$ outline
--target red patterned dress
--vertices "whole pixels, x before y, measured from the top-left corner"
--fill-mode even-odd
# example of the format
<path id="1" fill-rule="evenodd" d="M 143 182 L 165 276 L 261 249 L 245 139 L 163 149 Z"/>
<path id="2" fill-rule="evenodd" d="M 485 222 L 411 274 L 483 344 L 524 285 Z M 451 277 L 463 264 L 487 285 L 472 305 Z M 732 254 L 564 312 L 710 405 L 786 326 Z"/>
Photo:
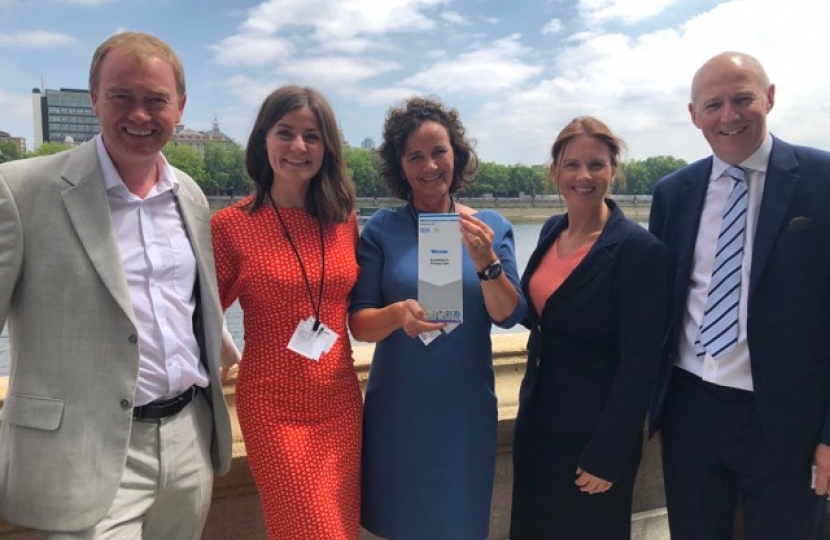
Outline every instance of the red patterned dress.
<path id="1" fill-rule="evenodd" d="M 220 294 L 223 310 L 239 299 L 244 321 L 244 349 L 237 380 L 237 411 L 253 477 L 259 491 L 268 538 L 291 540 L 305 539 L 356 540 L 359 534 L 359 487 L 362 399 L 354 367 L 347 325 L 348 298 L 359 273 L 355 255 L 358 233 L 354 215 L 347 223 L 324 227 L 325 271 L 320 320 L 340 336 L 331 349 L 316 362 L 286 348 L 299 322 L 315 314 L 303 271 L 274 208 L 266 203 L 250 215 L 241 206 L 244 201 L 216 213 L 211 223 Z M 316 305 L 324 268 L 318 221 L 302 208 L 282 208 L 278 211 L 303 264 Z"/>

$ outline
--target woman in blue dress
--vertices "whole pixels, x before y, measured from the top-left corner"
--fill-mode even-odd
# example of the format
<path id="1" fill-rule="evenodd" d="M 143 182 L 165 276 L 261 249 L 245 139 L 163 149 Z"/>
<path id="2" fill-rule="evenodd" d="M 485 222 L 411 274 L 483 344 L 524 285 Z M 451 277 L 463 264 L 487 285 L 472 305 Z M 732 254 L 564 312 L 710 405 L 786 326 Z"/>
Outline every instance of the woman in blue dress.
<path id="1" fill-rule="evenodd" d="M 456 111 L 432 99 L 414 97 L 388 112 L 380 151 L 383 177 L 393 194 L 408 203 L 397 208 L 378 210 L 364 227 L 358 249 L 360 275 L 352 295 L 349 326 L 355 339 L 377 343 L 366 392 L 362 468 L 362 525 L 372 533 L 393 540 L 482 540 L 487 538 L 497 442 L 497 404 L 492 363 L 491 323 L 507 328 L 526 317 L 526 308 L 517 273 L 512 225 L 491 209 L 477 212 L 452 200 L 455 192 L 472 181 L 478 162 Z M 463 245 L 463 323 L 455 327 L 429 321 L 417 300 L 418 276 L 418 244 L 417 215 L 421 213 L 459 213 Z M 439 337 L 422 339 L 431 332 Z"/>

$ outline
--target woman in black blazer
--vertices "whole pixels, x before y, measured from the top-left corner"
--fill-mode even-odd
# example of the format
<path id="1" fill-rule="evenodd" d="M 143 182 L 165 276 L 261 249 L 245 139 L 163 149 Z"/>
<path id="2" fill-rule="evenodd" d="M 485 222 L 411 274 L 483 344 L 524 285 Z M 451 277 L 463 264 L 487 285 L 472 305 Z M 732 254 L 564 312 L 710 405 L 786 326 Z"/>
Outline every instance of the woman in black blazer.
<path id="1" fill-rule="evenodd" d="M 626 218 L 614 202 L 606 197 L 617 175 L 623 143 L 599 119 L 579 116 L 569 123 L 558 136 L 551 150 L 550 176 L 567 204 L 567 213 L 547 220 L 521 282 L 529 305 L 529 358 L 521 390 L 514 444 L 514 485 L 510 540 L 568 539 L 629 540 L 633 485 L 641 458 L 643 429 L 651 387 L 655 379 L 667 317 L 667 260 L 664 246 L 642 226 Z"/>

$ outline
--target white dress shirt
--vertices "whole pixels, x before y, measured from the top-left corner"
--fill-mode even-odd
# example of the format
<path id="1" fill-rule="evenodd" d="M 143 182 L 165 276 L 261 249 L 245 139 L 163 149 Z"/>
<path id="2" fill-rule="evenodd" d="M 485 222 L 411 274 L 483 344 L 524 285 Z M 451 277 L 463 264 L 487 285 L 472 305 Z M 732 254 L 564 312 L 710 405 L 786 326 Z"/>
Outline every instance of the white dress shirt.
<path id="1" fill-rule="evenodd" d="M 193 317 L 195 306 L 196 261 L 176 199 L 179 183 L 163 156 L 159 154 L 157 165 L 160 179 L 143 200 L 126 187 L 106 151 L 100 134 L 96 138 L 97 151 L 103 172 L 112 218 L 126 276 L 137 326 L 140 361 L 137 386 L 134 404 L 140 406 L 161 398 L 172 397 L 195 385 L 205 387 L 209 383 L 206 372 L 200 361 L 200 350 L 193 331 Z"/>
<path id="2" fill-rule="evenodd" d="M 772 146 L 772 138 L 768 133 L 762 145 L 741 164 L 728 164 L 714 156 L 711 176 L 707 190 L 696 241 L 690 283 L 682 332 L 680 338 L 677 365 L 711 383 L 751 391 L 753 387 L 750 356 L 747 341 L 747 306 L 754 238 L 764 189 L 767 166 Z M 738 165 L 745 169 L 748 194 L 747 213 L 740 293 L 738 325 L 738 341 L 733 349 L 716 360 L 707 352 L 702 358 L 696 355 L 694 348 L 707 299 L 721 222 L 727 200 L 733 188 L 733 180 L 726 174 L 726 169 L 733 165 Z"/>

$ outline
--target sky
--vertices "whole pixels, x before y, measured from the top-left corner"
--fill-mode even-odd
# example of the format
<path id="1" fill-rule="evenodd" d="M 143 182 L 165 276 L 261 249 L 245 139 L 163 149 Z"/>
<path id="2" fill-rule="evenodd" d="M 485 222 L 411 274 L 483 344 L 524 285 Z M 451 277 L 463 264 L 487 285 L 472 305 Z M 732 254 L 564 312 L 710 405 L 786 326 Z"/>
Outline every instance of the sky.
<path id="1" fill-rule="evenodd" d="M 223 132 L 244 145 L 262 100 L 279 85 L 293 83 L 315 87 L 329 99 L 348 144 L 358 147 L 367 137 L 379 144 L 386 111 L 411 95 L 431 95 L 457 109 L 481 160 L 509 164 L 547 164 L 549 148 L 558 131 L 576 115 L 593 115 L 603 120 L 629 144 L 628 159 L 668 155 L 691 161 L 707 156 L 710 150 L 688 115 L 689 83 L 698 66 L 723 50 L 740 50 L 759 58 L 776 88 L 776 101 L 768 120 L 771 132 L 789 142 L 830 149 L 830 71 L 828 67 L 830 2 L 819 0 L 271 0 L 259 2 L 251 0 L 0 0 L 0 131 L 25 137 L 31 150 L 33 143 L 32 88 L 87 88 L 89 63 L 96 46 L 115 32 L 130 30 L 152 33 L 169 43 L 184 62 L 189 93 L 182 123 L 189 129 L 208 130 L 216 117 Z"/>

